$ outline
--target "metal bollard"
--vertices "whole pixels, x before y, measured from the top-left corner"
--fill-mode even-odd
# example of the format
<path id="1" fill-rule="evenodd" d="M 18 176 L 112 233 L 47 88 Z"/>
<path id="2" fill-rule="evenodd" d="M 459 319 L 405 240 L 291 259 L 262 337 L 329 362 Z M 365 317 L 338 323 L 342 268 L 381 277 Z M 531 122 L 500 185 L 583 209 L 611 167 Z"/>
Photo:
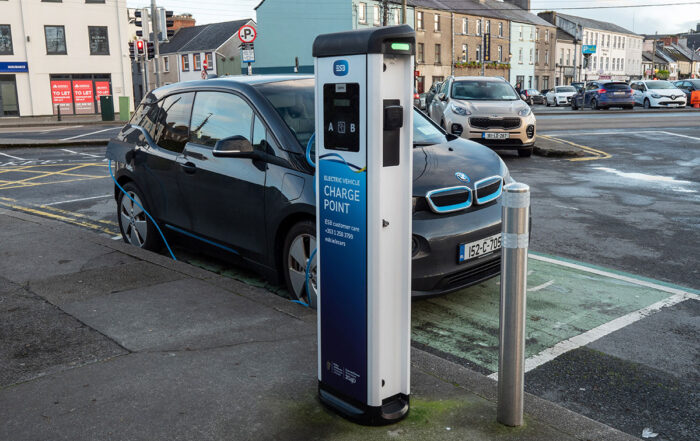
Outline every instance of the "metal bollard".
<path id="1" fill-rule="evenodd" d="M 530 193 L 528 184 L 512 183 L 504 187 L 502 203 L 502 249 L 501 272 L 499 352 L 497 420 L 504 425 L 513 426 L 520 426 L 523 422 L 524 366 L 526 296 Z"/>

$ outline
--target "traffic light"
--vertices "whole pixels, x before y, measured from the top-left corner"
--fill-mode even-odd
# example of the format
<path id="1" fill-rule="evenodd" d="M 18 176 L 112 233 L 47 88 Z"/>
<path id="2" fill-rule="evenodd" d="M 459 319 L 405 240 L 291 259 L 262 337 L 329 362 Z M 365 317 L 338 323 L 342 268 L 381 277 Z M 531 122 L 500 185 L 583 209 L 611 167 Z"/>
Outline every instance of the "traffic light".
<path id="1" fill-rule="evenodd" d="M 147 59 L 149 60 L 154 58 L 155 52 L 155 47 L 153 42 L 149 41 L 147 43 Z"/>
<path id="2" fill-rule="evenodd" d="M 136 57 L 135 46 L 135 45 L 134 41 L 130 41 L 128 42 L 129 48 L 129 55 L 131 60 L 134 61 Z"/>
<path id="3" fill-rule="evenodd" d="M 136 40 L 136 54 L 139 56 L 143 56 L 145 53 L 145 44 L 144 40 L 138 39 L 140 40 Z"/>
<path id="4" fill-rule="evenodd" d="M 136 32 L 136 36 L 141 37 L 148 37 L 150 32 L 148 8 L 144 8 L 142 9 L 138 9 L 134 11 L 134 15 L 135 19 L 134 24 L 137 28 Z"/>
<path id="5" fill-rule="evenodd" d="M 175 34 L 175 30 L 173 28 L 174 24 L 174 20 L 169 19 L 173 16 L 173 11 L 167 11 L 166 9 L 165 14 L 165 20 L 167 32 L 166 35 L 168 39 L 171 37 Z"/>

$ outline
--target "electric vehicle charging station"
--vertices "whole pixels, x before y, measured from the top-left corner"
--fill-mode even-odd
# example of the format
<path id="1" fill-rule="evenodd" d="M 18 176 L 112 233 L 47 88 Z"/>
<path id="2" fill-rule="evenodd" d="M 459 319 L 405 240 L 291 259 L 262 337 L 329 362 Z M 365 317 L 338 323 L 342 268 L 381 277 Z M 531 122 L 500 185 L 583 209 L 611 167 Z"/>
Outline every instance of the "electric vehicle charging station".
<path id="1" fill-rule="evenodd" d="M 378 425 L 395 422 L 407 415 L 409 409 L 410 361 L 412 182 L 413 72 L 415 48 L 415 33 L 409 25 L 319 35 L 312 48 L 315 61 L 316 178 L 318 306 L 318 367 L 319 393 L 321 401 L 349 419 L 363 424 Z"/>

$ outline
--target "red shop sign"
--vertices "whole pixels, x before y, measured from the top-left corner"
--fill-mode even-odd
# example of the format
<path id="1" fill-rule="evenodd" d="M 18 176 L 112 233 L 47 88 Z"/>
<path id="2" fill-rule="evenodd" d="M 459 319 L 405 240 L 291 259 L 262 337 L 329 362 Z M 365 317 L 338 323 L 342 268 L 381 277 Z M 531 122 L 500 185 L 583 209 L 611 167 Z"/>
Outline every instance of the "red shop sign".
<path id="1" fill-rule="evenodd" d="M 75 106 L 75 114 L 84 114 L 95 113 L 93 86 L 93 80 L 81 80 L 79 81 L 73 81 L 73 94 Z"/>

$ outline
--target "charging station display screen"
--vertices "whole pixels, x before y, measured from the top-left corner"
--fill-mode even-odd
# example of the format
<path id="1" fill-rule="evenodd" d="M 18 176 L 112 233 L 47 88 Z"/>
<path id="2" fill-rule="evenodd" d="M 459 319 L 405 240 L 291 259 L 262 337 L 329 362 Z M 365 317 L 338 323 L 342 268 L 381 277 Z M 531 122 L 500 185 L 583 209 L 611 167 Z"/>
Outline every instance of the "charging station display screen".
<path id="1" fill-rule="evenodd" d="M 359 126 L 359 98 L 360 88 L 358 83 L 330 83 L 323 86 L 324 102 L 324 148 L 332 150 L 358 152 L 360 147 Z"/>

